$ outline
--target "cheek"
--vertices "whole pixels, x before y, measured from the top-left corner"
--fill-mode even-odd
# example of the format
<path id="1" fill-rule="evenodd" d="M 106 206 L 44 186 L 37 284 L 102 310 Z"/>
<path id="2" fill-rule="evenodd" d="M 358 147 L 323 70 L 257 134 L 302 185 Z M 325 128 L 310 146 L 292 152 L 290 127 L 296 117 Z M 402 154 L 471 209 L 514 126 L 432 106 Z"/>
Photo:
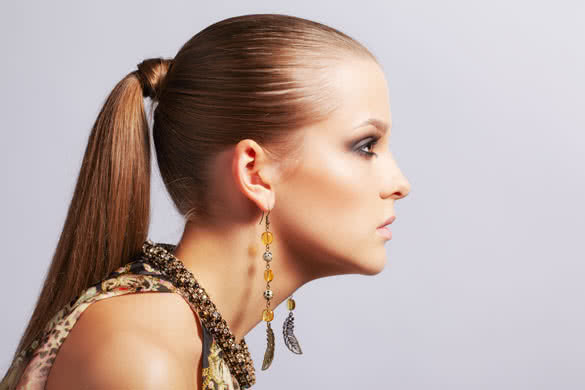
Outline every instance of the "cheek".
<path id="1" fill-rule="evenodd" d="M 315 219 L 312 223 L 321 227 L 323 232 L 332 232 L 348 228 L 347 223 L 339 225 L 346 217 L 348 222 L 355 218 L 355 213 L 366 198 L 366 190 L 360 182 L 357 175 L 352 170 L 352 164 L 355 172 L 356 161 L 352 162 L 347 158 L 336 157 L 333 152 L 322 152 L 310 160 L 306 160 L 295 176 L 293 190 L 295 197 L 294 203 L 300 208 L 307 211 Z"/>
<path id="2" fill-rule="evenodd" d="M 342 263 L 361 261 L 357 258 L 366 254 L 362 251 L 374 242 L 376 224 L 381 217 L 375 213 L 375 178 L 367 161 L 359 161 L 359 157 L 351 157 L 349 153 L 320 151 L 321 153 L 305 159 L 293 177 L 285 183 L 287 188 L 277 192 L 278 199 L 275 207 L 287 207 L 285 214 L 290 223 L 289 227 L 297 230 L 296 234 L 287 233 L 289 237 L 297 237 L 299 246 L 310 247 L 314 255 L 328 257 L 322 260 L 328 262 L 334 261 Z"/>

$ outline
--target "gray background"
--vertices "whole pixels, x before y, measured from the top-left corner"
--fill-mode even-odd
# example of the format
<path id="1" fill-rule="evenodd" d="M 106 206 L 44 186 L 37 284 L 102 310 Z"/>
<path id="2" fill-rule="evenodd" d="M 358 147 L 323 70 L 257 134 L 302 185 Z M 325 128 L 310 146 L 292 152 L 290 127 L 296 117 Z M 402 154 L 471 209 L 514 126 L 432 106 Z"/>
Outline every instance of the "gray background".
<path id="1" fill-rule="evenodd" d="M 584 219 L 585 71 L 584 1 L 401 1 L 356 2 L 298 1 L 290 2 L 258 1 L 236 2 L 120 1 L 82 2 L 3 2 L 0 11 L 2 140 L 0 146 L 2 176 L 0 238 L 2 244 L 0 363 L 2 373 L 30 314 L 65 218 L 91 125 L 110 89 L 144 57 L 173 56 L 184 42 L 206 26 L 226 17 L 251 13 L 286 13 L 329 24 L 360 40 L 381 60 L 389 82 L 394 126 L 390 147 L 413 188 L 408 198 L 397 202 L 393 239 L 387 243 L 388 259 L 386 270 L 375 276 L 348 275 L 315 281 L 298 290 L 295 328 L 305 354 L 296 357 L 279 342 L 273 366 L 266 372 L 260 370 L 266 330 L 260 325 L 247 336 L 258 374 L 258 389 L 438 389 L 585 389 Z M 154 170 L 152 239 L 176 242 L 183 226 Z M 275 317 L 283 320 L 287 307 L 279 305 Z"/>

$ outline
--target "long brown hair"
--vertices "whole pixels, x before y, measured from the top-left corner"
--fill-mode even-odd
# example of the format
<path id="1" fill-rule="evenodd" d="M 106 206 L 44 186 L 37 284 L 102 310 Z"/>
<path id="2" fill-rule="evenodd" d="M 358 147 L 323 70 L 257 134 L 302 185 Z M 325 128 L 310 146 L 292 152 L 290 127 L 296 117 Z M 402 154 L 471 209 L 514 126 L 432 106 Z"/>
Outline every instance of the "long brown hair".
<path id="1" fill-rule="evenodd" d="M 320 23 L 297 17 L 279 14 L 249 14 L 222 20 L 203 29 L 184 44 L 173 59 L 155 58 L 145 60 L 115 85 L 105 102 L 92 128 L 72 199 L 60 238 L 34 311 L 13 358 L 37 337 L 54 314 L 84 290 L 130 260 L 139 251 L 148 234 L 150 199 L 150 149 L 149 130 L 143 98 L 150 97 L 153 102 L 153 138 L 158 166 L 165 185 L 174 204 L 187 221 L 196 219 L 204 224 L 213 213 L 213 203 L 209 196 L 212 180 L 209 169 L 215 154 L 247 137 L 261 144 L 273 158 L 289 158 L 299 144 L 294 129 L 325 119 L 337 107 L 332 82 L 327 78 L 328 68 L 355 55 L 377 61 L 365 47 L 346 34 Z"/>

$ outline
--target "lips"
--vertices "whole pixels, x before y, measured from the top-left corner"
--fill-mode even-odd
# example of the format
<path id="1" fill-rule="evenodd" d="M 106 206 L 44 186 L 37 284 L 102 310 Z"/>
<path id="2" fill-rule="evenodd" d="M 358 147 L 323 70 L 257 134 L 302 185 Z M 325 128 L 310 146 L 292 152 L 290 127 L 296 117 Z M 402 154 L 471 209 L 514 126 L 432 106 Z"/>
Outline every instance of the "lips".
<path id="1" fill-rule="evenodd" d="M 393 223 L 396 218 L 396 216 L 392 216 L 382 223 L 383 224 L 377 227 L 380 228 L 385 227 L 385 226 L 390 224 Z"/>
<path id="2" fill-rule="evenodd" d="M 386 227 L 381 227 L 376 229 L 377 233 L 378 233 L 388 240 L 392 238 L 392 233 L 387 225 Z"/>

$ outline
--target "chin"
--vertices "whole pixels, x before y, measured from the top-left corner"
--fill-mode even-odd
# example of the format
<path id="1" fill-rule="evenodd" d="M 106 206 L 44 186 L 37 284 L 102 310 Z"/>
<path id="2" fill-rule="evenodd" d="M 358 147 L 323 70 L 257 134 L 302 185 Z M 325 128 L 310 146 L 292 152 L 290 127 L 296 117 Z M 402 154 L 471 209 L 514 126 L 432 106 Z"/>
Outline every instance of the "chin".
<path id="1" fill-rule="evenodd" d="M 381 265 L 383 266 L 367 268 L 362 274 L 364 275 L 371 276 L 376 275 L 382 272 L 385 267 L 385 265 Z"/>
<path id="2" fill-rule="evenodd" d="M 360 264 L 359 274 L 371 276 L 381 273 L 384 269 L 386 265 L 386 254 L 382 258 L 378 259 L 369 259 L 369 261 Z"/>

